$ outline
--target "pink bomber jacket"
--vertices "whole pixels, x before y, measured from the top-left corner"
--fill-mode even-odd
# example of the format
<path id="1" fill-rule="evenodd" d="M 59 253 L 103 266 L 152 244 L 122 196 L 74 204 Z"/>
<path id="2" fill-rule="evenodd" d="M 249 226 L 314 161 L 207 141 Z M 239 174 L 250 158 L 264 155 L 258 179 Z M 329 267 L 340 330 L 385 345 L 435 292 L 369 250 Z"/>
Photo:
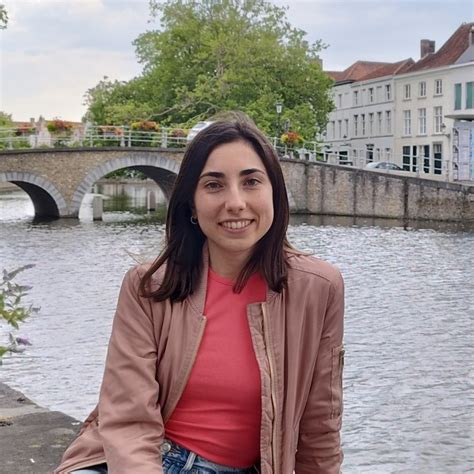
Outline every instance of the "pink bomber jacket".
<path id="1" fill-rule="evenodd" d="M 339 474 L 343 457 L 340 441 L 342 397 L 344 285 L 340 272 L 330 264 L 314 257 L 289 253 L 288 286 L 279 294 L 268 289 L 266 301 L 249 305 L 247 311 L 252 340 L 261 376 L 262 398 L 260 460 L 261 474 Z M 107 462 L 110 474 L 163 474 L 160 447 L 164 438 L 164 424 L 173 412 L 187 382 L 206 324 L 206 318 L 203 313 L 206 293 L 208 256 L 204 249 L 204 267 L 201 280 L 195 292 L 182 302 L 158 302 L 138 296 L 139 279 L 147 267 L 141 264 L 126 273 L 121 289 L 111 335 L 98 405 L 85 421 L 77 437 L 67 449 L 55 474 L 63 474 L 92 465 Z M 153 284 L 159 285 L 163 272 L 161 268 L 154 276 Z"/>

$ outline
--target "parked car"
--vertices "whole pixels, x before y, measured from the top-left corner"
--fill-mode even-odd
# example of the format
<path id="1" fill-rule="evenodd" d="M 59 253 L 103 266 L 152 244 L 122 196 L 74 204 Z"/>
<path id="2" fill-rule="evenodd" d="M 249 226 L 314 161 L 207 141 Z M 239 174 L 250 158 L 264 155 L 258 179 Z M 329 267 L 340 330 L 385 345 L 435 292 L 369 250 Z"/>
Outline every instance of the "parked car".
<path id="1" fill-rule="evenodd" d="M 372 169 L 389 170 L 404 171 L 401 167 L 394 163 L 388 162 L 370 162 L 364 167 L 367 169 Z"/>
<path id="2" fill-rule="evenodd" d="M 212 121 L 201 121 L 191 128 L 187 136 L 187 142 L 189 142 L 202 130 L 206 128 L 213 123 L 215 123 Z"/>

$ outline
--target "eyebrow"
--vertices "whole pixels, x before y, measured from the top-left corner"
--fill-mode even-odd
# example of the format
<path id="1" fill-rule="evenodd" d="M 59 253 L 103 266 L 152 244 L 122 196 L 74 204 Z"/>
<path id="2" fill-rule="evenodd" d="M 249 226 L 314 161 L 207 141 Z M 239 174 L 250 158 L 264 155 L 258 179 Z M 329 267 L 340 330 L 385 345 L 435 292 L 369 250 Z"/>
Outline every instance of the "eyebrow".
<path id="1" fill-rule="evenodd" d="M 212 177 L 220 179 L 225 178 L 225 174 L 221 172 L 211 171 L 210 171 L 203 174 L 199 177 L 199 180 L 205 177 Z M 255 173 L 259 173 L 264 174 L 266 173 L 262 170 L 257 168 L 252 168 L 248 169 L 245 169 L 241 171 L 240 170 L 239 176 L 246 176 Z"/>

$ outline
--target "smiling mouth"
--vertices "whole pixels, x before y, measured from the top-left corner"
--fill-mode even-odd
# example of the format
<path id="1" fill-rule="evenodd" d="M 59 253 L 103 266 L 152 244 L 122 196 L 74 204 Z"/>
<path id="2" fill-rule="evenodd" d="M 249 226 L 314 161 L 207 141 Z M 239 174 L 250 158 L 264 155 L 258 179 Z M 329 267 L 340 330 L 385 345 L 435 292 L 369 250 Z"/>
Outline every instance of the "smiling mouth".
<path id="1" fill-rule="evenodd" d="M 242 229 L 249 226 L 251 224 L 252 220 L 240 220 L 238 221 L 226 221 L 221 223 L 222 226 L 228 229 Z"/>

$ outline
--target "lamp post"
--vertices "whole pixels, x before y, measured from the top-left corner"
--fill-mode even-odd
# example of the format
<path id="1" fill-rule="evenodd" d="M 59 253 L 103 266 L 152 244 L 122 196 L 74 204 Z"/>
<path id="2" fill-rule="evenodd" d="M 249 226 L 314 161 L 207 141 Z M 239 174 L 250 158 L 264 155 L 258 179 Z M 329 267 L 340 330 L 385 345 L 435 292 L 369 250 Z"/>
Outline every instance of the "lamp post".
<path id="1" fill-rule="evenodd" d="M 280 138 L 281 132 L 281 122 L 280 124 L 281 119 L 281 115 L 283 106 L 281 102 L 277 102 L 275 105 L 276 109 L 277 119 L 277 143 Z"/>

